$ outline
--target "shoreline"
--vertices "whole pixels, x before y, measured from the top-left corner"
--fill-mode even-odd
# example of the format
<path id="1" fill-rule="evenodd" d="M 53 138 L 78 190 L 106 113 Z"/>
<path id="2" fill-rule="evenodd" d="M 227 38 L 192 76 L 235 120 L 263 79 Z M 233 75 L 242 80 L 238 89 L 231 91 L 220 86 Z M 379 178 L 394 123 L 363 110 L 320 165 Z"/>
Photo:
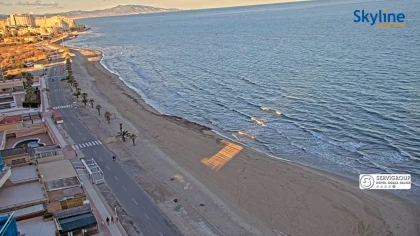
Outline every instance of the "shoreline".
<path id="1" fill-rule="evenodd" d="M 130 85 L 123 79 L 119 73 L 112 70 L 103 62 L 105 56 L 103 51 L 96 49 L 82 48 L 66 46 L 71 49 L 93 51 L 101 54 L 99 62 L 104 69 L 115 76 L 126 86 L 131 90 L 136 93 L 139 98 L 141 102 L 137 103 L 154 114 L 158 116 L 166 117 L 168 119 L 177 122 L 181 121 L 186 124 L 196 126 L 201 133 L 204 130 L 212 132 L 215 137 L 226 139 L 230 141 L 239 145 L 242 145 L 269 158 L 280 161 L 282 161 L 306 168 L 312 171 L 318 172 L 333 178 L 339 179 L 348 183 L 356 183 L 358 186 L 358 179 L 349 177 L 342 174 L 333 172 L 329 170 L 320 169 L 314 166 L 306 165 L 306 164 L 269 154 L 251 147 L 232 138 L 228 136 L 222 134 L 205 125 L 200 124 L 182 117 L 163 113 L 156 108 L 145 99 L 142 95 L 138 93 L 136 88 Z M 419 205 L 414 201 L 403 196 L 394 193 L 386 192 L 413 203 L 420 209 L 420 205 Z M 72 38 L 67 40 L 74 39 Z"/>
<path id="2" fill-rule="evenodd" d="M 391 192 L 383 191 L 368 192 L 359 190 L 357 182 L 352 179 L 330 172 L 318 169 L 298 163 L 281 158 L 274 157 L 250 148 L 251 147 L 244 147 L 242 151 L 248 153 L 259 158 L 265 158 L 268 160 L 258 160 L 275 166 L 279 165 L 282 168 L 287 170 L 294 169 L 290 173 L 297 172 L 302 176 L 309 175 L 315 179 L 308 179 L 304 177 L 302 182 L 305 183 L 307 179 L 310 182 L 315 182 L 317 187 L 319 187 L 323 189 L 319 195 L 327 198 L 330 193 L 335 190 L 335 195 L 341 195 L 351 203 L 356 205 L 359 203 L 353 199 L 356 195 L 360 197 L 360 201 L 364 202 L 364 207 L 360 209 L 362 216 L 361 218 L 366 218 L 366 222 L 373 216 L 363 208 L 369 207 L 368 201 L 370 203 L 381 200 L 381 204 L 379 204 L 375 207 L 382 206 L 384 202 L 391 203 L 391 205 L 402 205 L 408 211 L 405 213 L 411 212 L 410 215 L 414 216 L 414 219 L 419 216 L 419 209 L 414 203 L 407 199 L 401 197 Z M 220 142 L 228 138 L 214 132 L 208 127 L 192 122 L 180 117 L 172 116 L 159 113 L 158 111 L 146 102 L 144 100 L 141 96 L 118 75 L 118 73 L 114 73 L 102 63 L 103 57 L 103 52 L 96 50 L 80 48 L 75 48 L 69 47 L 69 48 L 80 52 L 87 51 L 100 57 L 100 59 L 92 62 L 94 67 L 109 77 L 109 82 L 117 78 L 122 85 L 117 84 L 117 82 L 113 83 L 118 88 L 123 91 L 122 93 L 136 104 L 141 107 L 142 111 L 148 113 L 153 117 L 162 118 L 169 122 L 173 123 L 178 126 L 182 126 L 182 127 L 199 134 L 201 136 L 209 136 L 213 140 Z M 374 220 L 377 224 L 382 225 L 384 229 L 377 231 L 371 231 L 377 233 L 381 232 L 384 233 L 387 228 L 391 229 L 391 225 L 398 224 L 390 222 L 393 217 L 388 215 L 396 210 L 395 209 L 387 211 L 387 213 L 378 214 L 378 210 L 371 209 L 375 214 L 374 218 L 383 219 L 381 218 L 387 216 L 388 220 L 378 221 Z M 102 95 L 108 99 L 111 104 L 113 100 L 112 96 L 107 94 L 107 91 L 97 85 L 97 81 L 95 85 Z M 312 232 L 301 228 L 297 232 L 290 229 L 286 230 L 291 233 L 299 235 L 304 232 Z M 307 189 L 311 189 L 315 186 L 305 184 L 307 185 L 300 188 L 302 194 L 306 194 Z M 331 203 L 345 208 L 346 210 L 347 207 L 341 205 L 341 198 L 336 199 L 335 197 Z M 327 216 L 327 218 L 334 219 L 340 215 L 333 209 L 329 209 L 330 212 L 336 212 L 338 215 Z M 419 226 L 417 222 L 417 227 L 413 226 L 410 232 L 419 232 Z M 129 118 L 121 111 L 122 116 L 134 124 L 134 120 Z M 286 194 L 286 198 L 293 198 L 297 197 L 299 200 L 299 194 L 295 196 Z M 325 204 L 315 211 L 324 211 L 323 207 L 328 207 L 328 204 Z M 321 229 L 313 231 L 316 232 L 323 233 L 327 235 L 333 235 L 327 233 Z M 320 182 L 325 182 L 324 181 L 336 186 L 325 186 Z M 314 216 L 319 214 L 312 214 L 311 220 L 314 224 L 316 220 Z M 239 143 L 234 140 L 230 140 L 227 142 L 233 142 L 238 145 L 244 145 Z M 411 235 L 406 232 L 400 231 L 401 235 Z M 105 80 L 101 77 L 93 76 L 97 80 Z M 251 214 L 251 215 L 260 219 L 265 217 L 259 217 L 254 215 L 262 215 L 260 214 Z M 281 176 L 281 172 L 273 171 L 274 174 Z M 350 232 L 348 231 L 342 231 L 334 231 L 335 233 L 339 233 Z M 258 211 L 258 209 L 250 210 L 248 206 L 247 212 L 254 211 Z M 227 163 L 224 168 L 229 167 L 233 163 Z M 224 198 L 225 202 L 228 202 L 233 199 Z M 235 161 L 240 157 L 234 157 L 231 162 Z M 315 208 L 318 206 L 313 206 L 309 207 L 307 204 L 307 208 Z M 269 228 L 273 229 L 273 224 L 269 224 Z M 341 225 L 341 229 L 345 229 L 348 227 Z M 377 226 L 374 224 L 369 224 L 369 226 L 373 227 Z M 299 219 L 302 217 L 306 218 L 305 215 L 296 218 Z M 363 232 L 352 232 L 356 234 L 358 233 L 363 234 Z M 367 199 L 370 197 L 374 197 L 376 199 Z M 244 207 L 239 202 L 239 207 Z M 288 206 L 282 206 L 287 210 Z M 260 220 L 267 224 L 266 220 Z M 225 192 L 230 190 L 224 188 Z M 284 226 L 281 229 L 290 227 Z M 219 195 L 225 195 L 227 194 L 221 193 Z M 379 209 L 379 213 L 381 213 L 382 209 Z M 283 195 L 280 192 L 279 197 Z M 343 216 L 347 214 L 342 212 Z M 98 68 L 100 64 L 102 68 Z M 347 194 L 353 195 L 349 197 Z M 387 225 L 383 223 L 387 221 Z M 413 203 L 415 208 L 412 207 Z M 398 227 L 393 229 L 397 230 Z M 267 168 L 271 166 L 269 164 Z M 275 186 L 275 183 L 271 184 Z M 406 216 L 409 214 L 403 214 Z M 274 219 L 269 221 L 275 221 Z M 182 132 L 187 132 L 183 130 Z M 253 158 L 248 156 L 246 157 Z M 337 186 L 342 185 L 344 186 Z"/>

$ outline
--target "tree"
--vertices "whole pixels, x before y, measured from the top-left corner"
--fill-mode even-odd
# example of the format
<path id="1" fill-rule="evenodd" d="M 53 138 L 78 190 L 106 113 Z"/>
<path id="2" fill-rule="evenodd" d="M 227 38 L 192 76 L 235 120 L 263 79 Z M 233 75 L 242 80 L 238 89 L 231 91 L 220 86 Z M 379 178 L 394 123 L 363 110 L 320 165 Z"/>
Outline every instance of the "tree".
<path id="1" fill-rule="evenodd" d="M 75 95 L 78 99 L 81 93 L 81 89 L 78 87 L 76 87 L 76 93 L 74 93 L 74 97 Z"/>
<path id="2" fill-rule="evenodd" d="M 26 89 L 25 94 L 25 102 L 29 102 L 30 103 L 35 101 L 37 97 L 35 91 L 36 90 L 32 87 L 30 87 Z"/>
<path id="3" fill-rule="evenodd" d="M 107 111 L 106 111 L 104 115 L 108 122 L 108 124 L 110 124 L 110 120 L 112 115 L 111 112 Z"/>
<path id="4" fill-rule="evenodd" d="M 117 138 L 121 138 L 123 141 L 124 143 L 126 140 L 126 139 L 130 133 L 126 130 L 124 130 L 119 132 L 118 132 L 116 136 Z"/>
<path id="5" fill-rule="evenodd" d="M 26 72 L 22 72 L 21 75 L 23 79 L 24 77 L 25 81 L 23 82 L 24 88 L 25 89 L 27 89 L 32 87 L 33 83 L 33 75 L 30 73 Z"/>
<path id="6" fill-rule="evenodd" d="M 98 109 L 99 116 L 101 114 L 100 111 L 102 107 L 100 107 L 102 106 L 98 104 L 96 107 L 97 111 Z"/>
<path id="7" fill-rule="evenodd" d="M 82 93 L 81 95 L 83 99 L 87 100 L 88 94 L 86 93 Z"/>
<path id="8" fill-rule="evenodd" d="M 25 89 L 25 102 L 34 102 L 37 98 L 36 92 L 34 87 L 32 86 L 33 84 L 33 77 L 31 73 L 23 72 L 21 74 L 22 78 L 25 78 L 25 80 L 23 83 L 23 85 Z"/>
<path id="9" fill-rule="evenodd" d="M 75 80 L 73 80 L 73 84 L 72 82 L 73 87 L 77 89 L 79 86 L 78 82 Z"/>
<path id="10" fill-rule="evenodd" d="M 133 144 L 134 147 L 135 145 L 135 140 L 137 137 L 137 135 L 132 133 L 131 133 L 127 136 L 132 140 Z"/>
<path id="11" fill-rule="evenodd" d="M 86 106 L 86 105 L 88 101 L 88 99 L 83 97 L 82 99 L 82 103 Z"/>
<path id="12" fill-rule="evenodd" d="M 92 108 L 93 108 L 94 103 L 94 99 L 89 99 L 89 102 Z"/>

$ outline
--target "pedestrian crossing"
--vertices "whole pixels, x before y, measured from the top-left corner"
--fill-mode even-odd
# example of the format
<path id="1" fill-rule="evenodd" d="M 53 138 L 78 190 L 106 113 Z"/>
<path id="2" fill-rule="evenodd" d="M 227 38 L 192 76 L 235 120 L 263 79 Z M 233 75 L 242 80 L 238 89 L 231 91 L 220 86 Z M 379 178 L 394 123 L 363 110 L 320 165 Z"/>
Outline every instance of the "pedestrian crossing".
<path id="1" fill-rule="evenodd" d="M 67 105 L 57 106 L 52 108 L 53 110 L 60 109 L 68 108 L 75 107 L 75 105 L 71 104 Z"/>
<path id="2" fill-rule="evenodd" d="M 81 149 L 94 146 L 98 145 L 102 145 L 101 141 L 97 140 L 95 141 L 87 142 L 79 144 L 76 144 L 72 145 L 73 149 L 75 150 L 77 149 Z"/>

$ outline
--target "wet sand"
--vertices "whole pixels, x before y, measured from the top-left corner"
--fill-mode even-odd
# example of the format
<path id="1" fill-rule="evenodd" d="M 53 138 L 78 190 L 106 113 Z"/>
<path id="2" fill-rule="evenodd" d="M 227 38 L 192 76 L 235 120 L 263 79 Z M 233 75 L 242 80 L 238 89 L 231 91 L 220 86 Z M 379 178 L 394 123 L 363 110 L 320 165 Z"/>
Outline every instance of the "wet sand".
<path id="1" fill-rule="evenodd" d="M 180 166 L 185 173 L 179 173 L 193 178 L 199 188 L 209 196 L 219 208 L 231 213 L 227 214 L 250 235 L 282 235 L 281 233 L 293 235 L 420 235 L 420 211 L 416 205 L 387 191 L 361 191 L 357 182 L 334 174 L 297 164 L 273 158 L 228 140 L 212 132 L 208 128 L 177 117 L 162 115 L 145 103 L 141 97 L 121 81 L 116 75 L 111 73 L 100 64 L 101 53 L 93 50 L 78 49 L 73 51 L 73 60 L 77 60 L 80 68 L 72 68 L 83 72 L 95 80 L 92 90 L 99 91 L 104 102 L 115 108 L 118 113 L 142 132 L 143 137 L 171 159 L 164 162 L 169 166 L 173 162 Z M 239 235 L 224 229 L 223 224 L 212 222 L 226 235 Z M 155 168 L 159 169 L 159 163 L 156 159 Z M 75 77 L 79 80 L 85 79 Z"/>

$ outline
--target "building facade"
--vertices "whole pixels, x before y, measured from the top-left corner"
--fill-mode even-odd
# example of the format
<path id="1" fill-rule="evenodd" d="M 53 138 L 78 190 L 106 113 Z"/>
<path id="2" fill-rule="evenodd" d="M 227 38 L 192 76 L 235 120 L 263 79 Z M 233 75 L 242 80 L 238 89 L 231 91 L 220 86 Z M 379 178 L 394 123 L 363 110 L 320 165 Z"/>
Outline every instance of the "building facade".
<path id="1" fill-rule="evenodd" d="M 71 19 L 67 17 L 61 16 L 54 16 L 52 17 L 36 17 L 35 20 L 35 25 L 39 27 L 50 28 L 61 28 L 65 30 L 66 30 L 73 26 L 74 25 L 74 21 Z"/>
<path id="2" fill-rule="evenodd" d="M 12 14 L 11 16 L 10 14 L 7 20 L 9 26 L 29 26 L 34 27 L 35 25 L 35 18 L 33 15 L 29 14 Z"/>

